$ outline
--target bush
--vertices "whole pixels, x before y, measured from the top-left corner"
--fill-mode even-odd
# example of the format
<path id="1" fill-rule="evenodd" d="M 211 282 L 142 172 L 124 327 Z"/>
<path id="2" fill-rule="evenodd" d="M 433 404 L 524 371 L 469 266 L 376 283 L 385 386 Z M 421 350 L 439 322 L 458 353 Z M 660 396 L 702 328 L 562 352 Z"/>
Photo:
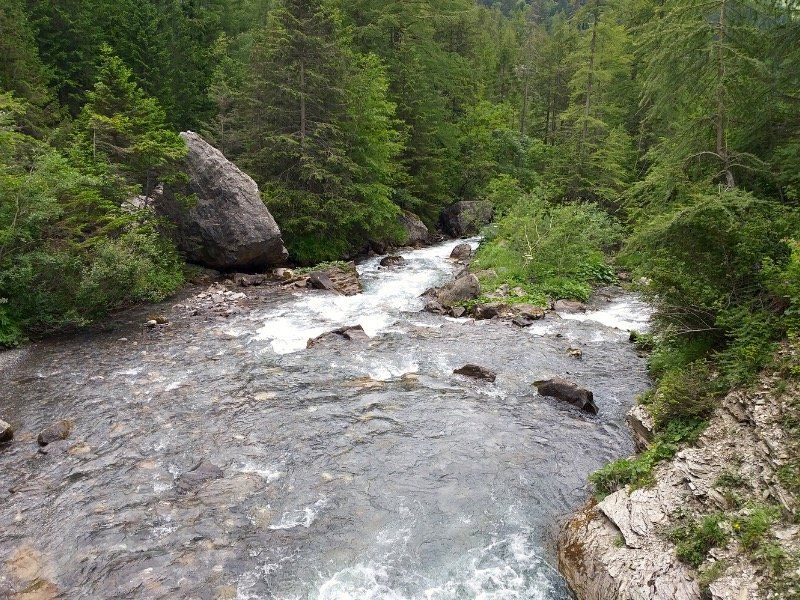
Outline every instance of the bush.
<path id="1" fill-rule="evenodd" d="M 664 431 L 670 422 L 685 423 L 693 423 L 705 419 L 714 409 L 719 394 L 707 362 L 703 361 L 697 361 L 682 368 L 668 371 L 661 378 L 656 389 L 650 405 L 650 411 L 653 416 L 656 429 Z"/>
<path id="2" fill-rule="evenodd" d="M 723 547 L 729 536 L 720 526 L 724 519 L 720 514 L 704 516 L 699 522 L 693 519 L 685 519 L 684 523 L 672 529 L 668 536 L 676 545 L 676 554 L 679 559 L 695 568 L 699 567 L 706 559 L 709 551 L 714 548 Z"/>

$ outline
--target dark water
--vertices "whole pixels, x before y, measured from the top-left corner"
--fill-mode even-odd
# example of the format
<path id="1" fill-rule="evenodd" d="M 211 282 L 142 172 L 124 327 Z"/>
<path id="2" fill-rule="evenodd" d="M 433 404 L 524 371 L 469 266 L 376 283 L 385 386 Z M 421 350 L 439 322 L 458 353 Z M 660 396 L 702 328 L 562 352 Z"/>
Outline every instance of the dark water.
<path id="1" fill-rule="evenodd" d="M 17 441 L 0 451 L 0 596 L 86 598 L 254 598 L 456 599 L 569 598 L 569 594 L 553 566 L 556 521 L 585 498 L 587 474 L 632 448 L 623 415 L 647 382 L 643 364 L 627 340 L 626 329 L 646 322 L 647 307 L 625 295 L 578 320 L 547 319 L 524 331 L 504 322 L 472 322 L 419 313 L 418 293 L 452 275 L 453 267 L 444 259 L 453 243 L 407 254 L 409 265 L 393 272 L 379 271 L 374 260 L 361 267 L 368 291 L 360 297 L 344 298 L 326 294 L 242 289 L 250 298 L 234 300 L 240 313 L 227 316 L 207 307 L 209 300 L 190 296 L 168 311 L 170 326 L 143 331 L 138 313 L 114 332 L 83 334 L 0 356 L 0 416 L 16 425 Z M 594 390 L 601 415 L 592 418 L 535 393 L 531 381 L 555 375 L 565 376 Z M 362 322 L 372 340 L 304 348 L 306 338 L 337 326 Z M 75 422 L 70 439 L 39 455 L 34 434 L 59 417 Z M 451 374 L 468 361 L 497 370 L 496 384 L 480 383 Z M 221 478 L 192 482 L 181 476 L 203 460 L 221 468 Z M 568 347 L 583 348 L 582 361 L 567 356 Z"/>

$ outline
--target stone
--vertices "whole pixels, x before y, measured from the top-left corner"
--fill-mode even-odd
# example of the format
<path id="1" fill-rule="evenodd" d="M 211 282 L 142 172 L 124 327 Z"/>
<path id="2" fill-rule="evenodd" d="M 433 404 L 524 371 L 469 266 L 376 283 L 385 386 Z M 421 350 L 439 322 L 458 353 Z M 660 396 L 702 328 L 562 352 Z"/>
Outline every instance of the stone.
<path id="1" fill-rule="evenodd" d="M 14 434 L 14 430 L 12 426 L 7 422 L 1 419 L 0 420 L 0 443 L 4 443 L 9 442 L 13 439 Z"/>
<path id="2" fill-rule="evenodd" d="M 578 359 L 582 359 L 583 355 L 583 351 L 579 348 L 567 348 L 567 353 L 570 357 Z"/>
<path id="3" fill-rule="evenodd" d="M 332 280 L 330 278 L 326 272 L 315 272 L 310 274 L 307 285 L 313 289 L 333 291 L 338 291 Z"/>
<path id="4" fill-rule="evenodd" d="M 37 441 L 40 446 L 46 446 L 51 443 L 67 439 L 71 431 L 73 425 L 71 421 L 65 420 L 61 420 L 52 424 L 44 429 L 38 434 Z"/>
<path id="5" fill-rule="evenodd" d="M 431 234 L 427 227 L 417 215 L 408 211 L 403 211 L 398 218 L 399 223 L 405 232 L 405 237 L 404 244 L 411 246 L 422 246 L 431 242 Z"/>
<path id="6" fill-rule="evenodd" d="M 440 225 L 445 233 L 455 238 L 478 234 L 483 227 L 491 222 L 493 217 L 493 208 L 491 203 L 486 201 L 459 201 L 443 210 L 440 217 Z"/>
<path id="7" fill-rule="evenodd" d="M 180 475 L 176 481 L 176 487 L 183 492 L 187 492 L 195 490 L 206 483 L 223 477 L 224 473 L 220 467 L 206 460 L 202 460 L 190 470 Z"/>
<path id="8" fill-rule="evenodd" d="M 272 275 L 277 279 L 283 281 L 287 281 L 293 279 L 295 275 L 293 270 L 286 268 L 280 268 L 273 270 Z"/>
<path id="9" fill-rule="evenodd" d="M 464 261 L 469 260 L 472 256 L 472 248 L 470 244 L 466 243 L 460 243 L 454 247 L 450 255 L 450 258 L 459 261 Z"/>
<path id="10" fill-rule="evenodd" d="M 496 379 L 496 373 L 488 368 L 473 364 L 468 364 L 453 371 L 453 373 L 476 379 L 484 380 L 490 382 L 494 382 Z"/>
<path id="11" fill-rule="evenodd" d="M 343 265 L 335 265 L 323 271 L 316 271 L 310 274 L 301 287 L 311 287 L 315 289 L 320 289 L 333 291 L 346 296 L 356 295 L 362 292 L 363 288 L 354 262 L 350 262 Z M 289 280 L 285 283 L 289 283 L 293 280 Z"/>
<path id="12" fill-rule="evenodd" d="M 152 328 L 156 327 L 158 324 L 158 322 L 154 319 L 150 319 L 145 322 L 145 326 Z"/>
<path id="13" fill-rule="evenodd" d="M 158 325 L 164 325 L 170 323 L 167 317 L 163 315 L 159 314 L 155 314 L 148 317 L 148 321 L 154 321 Z"/>
<path id="14" fill-rule="evenodd" d="M 641 452 L 647 448 L 654 438 L 654 422 L 652 416 L 644 405 L 638 404 L 633 406 L 626 416 L 626 420 L 632 432 L 637 451 Z"/>
<path id="15" fill-rule="evenodd" d="M 238 273 L 233 276 L 233 280 L 235 284 L 241 287 L 254 287 L 264 285 L 267 281 L 267 277 L 263 274 L 248 274 Z"/>
<path id="16" fill-rule="evenodd" d="M 458 278 L 449 285 L 442 288 L 436 293 L 437 300 L 444 306 L 450 307 L 456 304 L 477 298 L 480 294 L 480 284 L 477 278 L 474 274 L 468 274 Z"/>
<path id="17" fill-rule="evenodd" d="M 450 316 L 455 318 L 459 318 L 465 315 L 467 311 L 464 306 L 453 306 L 449 312 Z"/>
<path id="18" fill-rule="evenodd" d="M 434 299 L 429 299 L 424 308 L 425 311 L 434 314 L 445 315 L 448 311 L 438 300 Z"/>
<path id="19" fill-rule="evenodd" d="M 397 255 L 390 255 L 383 258 L 380 262 L 380 266 L 387 267 L 393 267 L 402 265 L 406 263 L 406 259 L 401 256 Z"/>
<path id="20" fill-rule="evenodd" d="M 487 320 L 497 318 L 507 318 L 513 316 L 513 311 L 507 304 L 500 302 L 490 302 L 492 303 L 478 304 L 473 307 L 471 314 L 477 320 Z"/>
<path id="21" fill-rule="evenodd" d="M 537 381 L 533 384 L 541 395 L 555 398 L 569 403 L 584 411 L 594 414 L 598 414 L 598 408 L 594 401 L 592 392 L 562 378 L 554 378 L 552 379 Z"/>
<path id="22" fill-rule="evenodd" d="M 563 300 L 557 300 L 553 305 L 553 310 L 559 312 L 572 313 L 585 312 L 587 308 L 586 304 L 578 301 L 561 299 Z"/>
<path id="23" fill-rule="evenodd" d="M 181 136 L 189 147 L 185 162 L 189 184 L 165 185 L 163 193 L 154 195 L 154 208 L 174 224 L 172 232 L 176 243 L 189 260 L 214 269 L 253 269 L 284 264 L 288 257 L 279 228 L 260 196 L 258 187 L 252 178 L 241 171 L 219 151 L 193 132 L 182 132 Z"/>
<path id="24" fill-rule="evenodd" d="M 312 339 L 308 339 L 307 348 L 311 348 L 327 341 L 335 341 L 339 340 L 354 341 L 369 341 L 369 337 L 360 324 L 355 326 L 345 326 L 323 334 Z"/>
<path id="25" fill-rule="evenodd" d="M 514 322 L 519 326 L 526 327 L 531 325 L 536 321 L 545 318 L 546 314 L 545 310 L 539 307 L 534 306 L 530 304 L 514 304 L 512 306 L 515 316 Z"/>

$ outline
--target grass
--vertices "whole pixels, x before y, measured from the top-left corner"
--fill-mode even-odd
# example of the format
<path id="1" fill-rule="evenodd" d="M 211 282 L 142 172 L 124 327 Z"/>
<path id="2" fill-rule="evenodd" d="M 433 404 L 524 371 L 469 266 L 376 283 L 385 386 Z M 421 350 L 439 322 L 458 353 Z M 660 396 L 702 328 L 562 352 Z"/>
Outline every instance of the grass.
<path id="1" fill-rule="evenodd" d="M 697 568 L 705 561 L 710 550 L 714 548 L 724 547 L 728 540 L 728 535 L 720 526 L 724 521 L 724 516 L 718 513 L 707 515 L 698 520 L 684 516 L 679 517 L 680 524 L 669 531 L 668 537 L 676 546 L 676 555 L 683 562 Z"/>
<path id="2" fill-rule="evenodd" d="M 347 261 L 330 261 L 326 262 L 323 262 L 311 267 L 299 267 L 292 270 L 298 275 L 304 275 L 319 271 L 325 271 L 336 268 L 342 269 L 346 269 L 349 264 Z"/>

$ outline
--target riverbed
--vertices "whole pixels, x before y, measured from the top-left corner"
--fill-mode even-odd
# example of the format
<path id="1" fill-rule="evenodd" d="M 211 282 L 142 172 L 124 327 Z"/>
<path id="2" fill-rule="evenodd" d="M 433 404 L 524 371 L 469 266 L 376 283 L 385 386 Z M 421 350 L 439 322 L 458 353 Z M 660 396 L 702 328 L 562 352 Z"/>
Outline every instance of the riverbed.
<path id="1" fill-rule="evenodd" d="M 646 328 L 648 307 L 631 294 L 614 295 L 585 313 L 549 317 L 524 330 L 506 322 L 448 318 L 422 312 L 421 292 L 452 277 L 457 267 L 446 258 L 456 242 L 405 252 L 406 265 L 384 270 L 375 257 L 358 265 L 366 291 L 356 297 L 279 287 L 232 289 L 235 311 L 198 310 L 207 291 L 196 287 L 160 309 L 170 324 L 144 329 L 145 309 L 119 315 L 107 328 L 38 343 L 0 356 L 0 417 L 16 426 L 16 441 L 0 450 L 0 596 L 32 592 L 40 598 L 423 599 L 565 599 L 571 596 L 555 567 L 554 536 L 560 520 L 587 497 L 587 476 L 606 462 L 633 451 L 624 415 L 648 383 L 644 362 L 628 340 L 629 330 Z M 536 393 L 532 381 L 560 375 L 592 390 L 600 413 L 594 417 Z M 340 326 L 361 324 L 371 340 L 305 346 L 308 339 Z M 75 423 L 68 440 L 38 452 L 35 433 L 59 418 Z M 452 373 L 466 363 L 476 363 L 498 372 L 496 383 L 478 382 Z M 569 348 L 581 348 L 581 360 L 569 355 Z"/>

